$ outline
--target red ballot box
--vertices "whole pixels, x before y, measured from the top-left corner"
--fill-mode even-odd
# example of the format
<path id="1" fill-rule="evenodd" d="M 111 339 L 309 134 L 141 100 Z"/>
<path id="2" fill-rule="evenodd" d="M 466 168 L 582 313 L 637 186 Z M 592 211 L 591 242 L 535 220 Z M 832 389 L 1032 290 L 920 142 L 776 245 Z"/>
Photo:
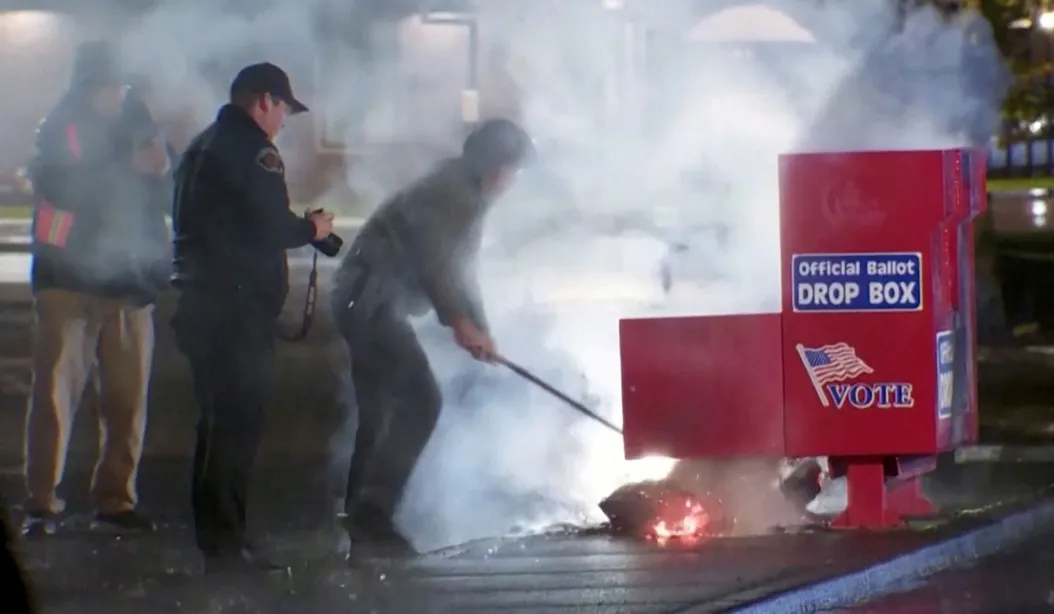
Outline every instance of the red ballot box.
<path id="1" fill-rule="evenodd" d="M 971 222 L 985 207 L 984 151 L 950 150 L 785 155 L 780 158 L 780 200 L 782 311 L 778 314 L 631 319 L 620 322 L 625 449 L 628 459 L 656 453 L 681 458 L 712 458 L 829 456 L 833 468 L 849 478 L 849 507 L 837 523 L 850 526 L 887 526 L 931 509 L 918 490 L 917 475 L 935 466 L 935 453 L 977 441 L 973 232 Z"/>

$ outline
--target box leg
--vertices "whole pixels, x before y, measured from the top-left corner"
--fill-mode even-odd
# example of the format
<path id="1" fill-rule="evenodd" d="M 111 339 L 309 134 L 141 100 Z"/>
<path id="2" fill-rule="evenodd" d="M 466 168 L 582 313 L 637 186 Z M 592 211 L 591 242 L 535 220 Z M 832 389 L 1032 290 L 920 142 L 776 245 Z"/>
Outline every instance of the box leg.
<path id="1" fill-rule="evenodd" d="M 843 528 L 887 528 L 900 525 L 908 517 L 933 514 L 933 505 L 922 495 L 920 480 L 916 477 L 899 480 L 887 480 L 885 466 L 881 457 L 842 458 L 846 472 L 848 503 L 845 511 L 832 522 L 832 526 Z"/>
<path id="2" fill-rule="evenodd" d="M 912 478 L 898 482 L 889 486 L 887 502 L 889 514 L 895 514 L 897 524 L 911 518 L 930 516 L 936 512 L 935 508 L 922 492 L 920 477 L 912 477 Z"/>

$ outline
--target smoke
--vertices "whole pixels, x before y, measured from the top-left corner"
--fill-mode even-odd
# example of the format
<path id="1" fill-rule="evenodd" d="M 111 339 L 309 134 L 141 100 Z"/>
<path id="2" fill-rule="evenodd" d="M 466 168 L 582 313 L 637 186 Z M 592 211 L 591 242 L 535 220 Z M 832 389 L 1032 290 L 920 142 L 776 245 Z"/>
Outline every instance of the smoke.
<path id="1" fill-rule="evenodd" d="M 492 213 L 483 287 L 499 345 L 507 356 L 538 368 L 571 394 L 590 395 L 599 411 L 618 422 L 620 401 L 617 319 L 624 316 L 778 311 L 780 296 L 776 156 L 786 151 L 936 148 L 987 143 L 997 124 L 1006 74 L 986 23 L 969 13 L 947 20 L 932 9 L 920 9 L 899 22 L 894 3 L 876 0 L 850 3 L 774 3 L 813 33 L 816 43 L 681 44 L 654 60 L 669 73 L 633 83 L 619 82 L 617 70 L 629 61 L 611 51 L 626 33 L 619 14 L 583 3 L 537 3 L 515 15 L 504 5 L 486 16 L 507 26 L 500 37 L 520 62 L 517 83 L 525 122 L 543 150 L 545 184 L 523 185 Z M 412 499 L 448 528 L 450 540 L 496 531 L 513 518 L 540 525 L 553 520 L 571 521 L 625 478 L 616 437 L 502 373 L 485 375 L 490 389 L 478 399 L 447 404 L 449 412 L 471 407 L 485 419 L 451 418 L 444 435 L 433 442 L 430 457 L 444 459 L 421 467 Z M 771 476 L 729 483 L 737 492 L 725 493 L 739 511 L 773 498 L 762 493 Z M 642 4 L 640 16 L 662 27 L 685 19 L 685 3 Z M 542 493 L 551 504 L 534 509 L 500 504 L 495 494 Z M 442 491 L 468 478 L 477 486 L 475 496 L 442 498 Z M 665 294 L 658 272 L 667 264 L 673 280 Z M 786 509 L 773 504 L 768 523 L 786 519 Z M 436 363 L 451 360 L 438 344 L 431 349 Z M 752 529 L 764 528 L 763 513 L 753 510 Z M 545 314 L 541 322 L 525 314 Z"/>
<path id="2" fill-rule="evenodd" d="M 516 113 L 537 141 L 541 163 L 491 212 L 481 282 L 499 350 L 619 424 L 620 402 L 617 319 L 637 315 L 773 312 L 779 309 L 777 155 L 792 150 L 906 149 L 986 143 L 995 129 L 1007 77 L 987 23 L 971 12 L 947 19 L 927 7 L 899 17 L 893 0 L 857 0 L 853 2 L 773 1 L 765 20 L 726 14 L 720 26 L 691 28 L 732 3 L 638 2 L 613 11 L 598 0 L 479 3 L 483 112 Z M 208 122 L 237 66 L 253 61 L 273 60 L 292 73 L 295 88 L 314 79 L 320 55 L 330 58 L 311 100 L 317 125 L 330 124 L 352 143 L 420 143 L 413 155 L 402 153 L 395 173 L 390 160 L 360 156 L 349 166 L 348 183 L 368 204 L 375 204 L 416 169 L 457 147 L 468 43 L 466 26 L 426 24 L 414 17 L 389 27 L 372 22 L 362 2 L 273 0 L 236 15 L 199 1 L 172 0 L 147 13 L 123 40 L 130 67 L 152 74 L 166 98 L 191 107 L 199 125 Z M 597 521 L 597 501 L 633 475 L 617 438 L 501 368 L 472 364 L 430 318 L 418 324 L 447 399 L 438 429 L 415 476 L 399 516 L 421 548 L 562 522 Z M 301 142 L 279 142 L 294 169 Z"/>

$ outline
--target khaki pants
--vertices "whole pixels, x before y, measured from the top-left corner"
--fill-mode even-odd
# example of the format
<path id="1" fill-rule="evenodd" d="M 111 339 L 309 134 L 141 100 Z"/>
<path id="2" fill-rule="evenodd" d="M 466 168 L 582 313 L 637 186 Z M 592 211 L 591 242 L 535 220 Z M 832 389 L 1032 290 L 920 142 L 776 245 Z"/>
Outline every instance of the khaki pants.
<path id="1" fill-rule="evenodd" d="M 94 367 L 98 367 L 100 450 L 91 485 L 91 501 L 100 513 L 114 513 L 134 509 L 137 503 L 136 478 L 143 447 L 147 412 L 147 396 L 154 344 L 153 306 L 135 308 L 117 300 L 54 289 L 36 292 L 34 308 L 35 336 L 32 359 L 33 381 L 28 410 L 25 446 L 25 475 L 28 494 L 27 510 L 61 512 L 62 502 L 56 497 L 56 488 L 62 480 L 74 415 Z"/>

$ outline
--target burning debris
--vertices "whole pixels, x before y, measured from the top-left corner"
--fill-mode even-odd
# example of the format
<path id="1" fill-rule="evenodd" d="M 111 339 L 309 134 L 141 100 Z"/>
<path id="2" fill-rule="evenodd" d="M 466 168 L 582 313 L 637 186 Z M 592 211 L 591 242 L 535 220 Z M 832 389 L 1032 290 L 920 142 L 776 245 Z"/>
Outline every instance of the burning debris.
<path id="1" fill-rule="evenodd" d="M 725 517 L 723 504 L 719 499 L 710 497 L 698 497 L 665 480 L 652 480 L 624 485 L 599 504 L 600 508 L 610 520 L 612 533 L 661 541 L 676 540 L 690 540 L 721 535 L 729 533 L 731 522 Z"/>
<path id="2" fill-rule="evenodd" d="M 789 503 L 799 512 L 807 515 L 807 506 L 820 495 L 824 468 L 817 459 L 808 458 L 791 460 L 781 463 L 777 485 L 780 491 Z"/>

